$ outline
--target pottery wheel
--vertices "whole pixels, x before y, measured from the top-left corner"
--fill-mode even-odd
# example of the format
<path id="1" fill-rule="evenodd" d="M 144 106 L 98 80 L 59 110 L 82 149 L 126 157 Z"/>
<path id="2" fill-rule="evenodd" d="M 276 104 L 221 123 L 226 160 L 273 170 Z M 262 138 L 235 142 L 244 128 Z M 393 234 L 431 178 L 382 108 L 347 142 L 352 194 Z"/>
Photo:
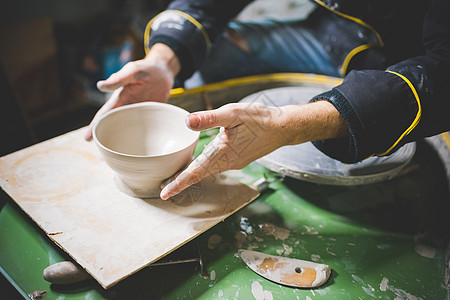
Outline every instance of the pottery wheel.
<path id="1" fill-rule="evenodd" d="M 256 161 L 269 169 L 283 175 L 306 181 L 317 183 L 335 185 L 356 185 L 372 183 L 390 179 L 396 175 L 402 168 L 408 164 L 415 152 L 416 144 L 412 143 L 407 144 L 389 156 L 383 157 L 372 157 L 358 163 L 352 164 L 345 164 L 337 160 L 331 158 L 322 153 L 310 142 L 297 145 L 282 147 Z M 292 104 L 307 104 L 311 98 L 329 89 L 329 87 L 322 87 L 317 85 L 312 86 L 286 87 L 266 90 L 250 95 L 241 100 L 240 102 L 261 102 L 265 104 L 277 107 Z"/>

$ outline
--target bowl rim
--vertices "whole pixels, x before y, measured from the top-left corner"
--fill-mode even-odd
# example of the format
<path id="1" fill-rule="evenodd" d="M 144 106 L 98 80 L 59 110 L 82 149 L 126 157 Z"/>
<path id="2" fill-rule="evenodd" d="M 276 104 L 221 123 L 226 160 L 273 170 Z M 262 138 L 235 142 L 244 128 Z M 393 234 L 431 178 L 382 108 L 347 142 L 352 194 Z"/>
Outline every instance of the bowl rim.
<path id="1" fill-rule="evenodd" d="M 124 105 L 116 108 L 112 109 L 100 117 L 93 127 L 92 132 L 93 139 L 96 145 L 100 147 L 104 150 L 108 152 L 112 153 L 116 155 L 131 158 L 143 158 L 162 157 L 175 154 L 184 150 L 190 147 L 199 141 L 200 131 L 195 131 L 190 129 L 195 135 L 195 139 L 185 147 L 178 150 L 158 155 L 136 155 L 119 152 L 111 149 L 103 145 L 98 139 L 96 133 L 97 126 L 101 123 L 101 121 L 110 115 L 118 112 L 124 110 L 134 109 L 141 106 L 146 107 L 164 107 L 184 112 L 189 113 L 188 111 L 178 106 L 172 104 L 161 102 L 155 102 L 145 101 L 147 102 L 142 102 Z"/>

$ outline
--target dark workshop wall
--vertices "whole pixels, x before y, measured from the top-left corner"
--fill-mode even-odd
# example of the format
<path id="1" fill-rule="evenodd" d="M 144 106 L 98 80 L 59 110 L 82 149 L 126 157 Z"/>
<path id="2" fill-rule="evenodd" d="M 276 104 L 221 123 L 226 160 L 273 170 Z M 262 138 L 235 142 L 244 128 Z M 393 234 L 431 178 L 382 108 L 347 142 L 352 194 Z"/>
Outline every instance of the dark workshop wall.
<path id="1" fill-rule="evenodd" d="M 2 105 L 0 112 L 0 156 L 88 124 L 93 115 L 108 96 L 96 91 L 95 82 L 121 67 L 126 61 L 118 58 L 121 54 L 129 60 L 141 58 L 144 54 L 142 42 L 144 28 L 148 19 L 167 6 L 168 1 L 159 0 L 155 1 L 133 0 L 122 1 L 96 0 L 81 0 L 77 1 L 63 0 L 54 1 L 48 0 L 36 1 L 26 0 L 4 2 L 0 11 L 0 75 L 0 97 Z"/>

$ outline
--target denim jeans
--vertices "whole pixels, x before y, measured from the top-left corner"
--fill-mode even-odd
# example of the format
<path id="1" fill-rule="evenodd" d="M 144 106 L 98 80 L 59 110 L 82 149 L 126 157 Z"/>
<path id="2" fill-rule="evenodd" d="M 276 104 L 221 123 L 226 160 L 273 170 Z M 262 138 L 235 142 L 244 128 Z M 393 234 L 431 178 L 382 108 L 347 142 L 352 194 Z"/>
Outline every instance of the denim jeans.
<path id="1" fill-rule="evenodd" d="M 230 22 L 227 30 L 232 30 L 245 40 L 250 49 L 244 49 L 238 46 L 225 35 L 220 38 L 212 49 L 201 69 L 185 82 L 185 87 L 190 88 L 206 83 L 216 82 L 227 79 L 253 75 L 284 72 L 309 73 L 340 77 L 338 67 L 333 64 L 328 54 L 303 21 L 279 21 L 270 20 L 261 22 Z"/>

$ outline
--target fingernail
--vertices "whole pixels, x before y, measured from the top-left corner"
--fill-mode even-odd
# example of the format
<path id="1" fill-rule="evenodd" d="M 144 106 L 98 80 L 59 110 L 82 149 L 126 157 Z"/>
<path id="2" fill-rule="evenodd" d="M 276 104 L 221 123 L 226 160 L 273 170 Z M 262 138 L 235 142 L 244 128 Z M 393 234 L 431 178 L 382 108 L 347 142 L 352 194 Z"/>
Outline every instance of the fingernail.
<path id="1" fill-rule="evenodd" d="M 187 116 L 185 121 L 187 126 L 192 129 L 193 129 L 197 128 L 200 124 L 200 119 L 197 115 L 193 113 L 194 114 L 190 114 Z"/>
<path id="2" fill-rule="evenodd" d="M 162 200 L 166 200 L 172 196 L 172 194 L 171 196 L 168 192 L 168 190 L 169 189 L 165 188 L 161 191 L 160 196 L 160 197 Z"/>
<path id="3" fill-rule="evenodd" d="M 98 81 L 96 85 L 98 89 L 98 90 L 103 91 L 104 87 L 104 85 L 105 81 L 101 80 L 103 81 Z"/>

